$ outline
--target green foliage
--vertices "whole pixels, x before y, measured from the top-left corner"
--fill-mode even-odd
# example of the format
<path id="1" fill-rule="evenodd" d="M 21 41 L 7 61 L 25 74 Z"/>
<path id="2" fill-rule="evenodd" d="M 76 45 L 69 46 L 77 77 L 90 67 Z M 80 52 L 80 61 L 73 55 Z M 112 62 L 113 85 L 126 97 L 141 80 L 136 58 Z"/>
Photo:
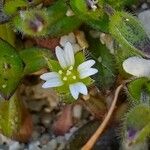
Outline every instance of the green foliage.
<path id="1" fill-rule="evenodd" d="M 50 28 L 48 31 L 48 34 L 52 37 L 56 37 L 64 35 L 70 32 L 75 30 L 76 29 L 81 25 L 81 21 L 75 16 L 71 16 L 69 17 L 65 16 L 64 18 L 58 21 L 52 26 Z"/>
<path id="2" fill-rule="evenodd" d="M 16 94 L 14 94 L 9 101 L 0 100 L 0 131 L 5 135 L 9 137 L 11 137 L 17 132 L 19 128 L 21 123 L 22 111 L 22 104 L 20 100 L 18 99 Z"/>
<path id="3" fill-rule="evenodd" d="M 63 102 L 70 103 L 74 102 L 69 90 L 69 85 L 77 82 L 81 82 L 88 86 L 93 84 L 93 80 L 89 77 L 85 79 L 80 79 L 77 69 L 78 66 L 85 61 L 84 53 L 80 52 L 76 53 L 75 58 L 75 65 L 70 70 L 62 69 L 49 50 L 41 48 L 28 48 L 21 51 L 18 54 L 15 49 L 11 45 L 15 46 L 15 35 L 12 30 L 13 29 L 23 34 L 34 38 L 41 37 L 59 37 L 75 30 L 79 28 L 82 24 L 90 26 L 90 29 L 86 30 L 86 36 L 89 46 L 89 56 L 96 61 L 95 67 L 100 71 L 95 76 L 96 84 L 102 92 L 106 93 L 107 91 L 111 90 L 111 87 L 115 86 L 117 75 L 121 78 L 129 78 L 132 76 L 125 73 L 122 67 L 124 60 L 132 56 L 142 56 L 146 58 L 150 56 L 150 41 L 140 22 L 132 15 L 122 11 L 125 7 L 137 2 L 137 0 L 100 0 L 96 1 L 80 0 L 60 0 L 54 1 L 52 5 L 46 5 L 36 6 L 40 3 L 44 3 L 44 0 L 34 0 L 31 2 L 27 0 L 5 0 L 4 8 L 4 12 L 12 18 L 9 24 L 0 25 L 0 87 L 0 91 L 5 100 L 10 100 L 8 101 L 0 100 L 0 131 L 5 135 L 11 137 L 20 128 L 22 117 L 22 111 L 23 105 L 14 92 L 15 92 L 21 79 L 25 76 L 48 66 L 51 71 L 61 72 L 59 77 L 63 79 L 66 72 L 71 70 L 71 75 L 65 80 L 64 78 L 62 86 L 55 88 L 59 95 L 60 95 Z M 148 78 L 137 78 L 126 84 L 127 96 L 135 106 L 127 113 L 124 123 L 123 134 L 123 140 L 130 145 L 145 142 L 150 134 L 150 84 Z M 112 35 L 117 42 L 116 50 L 114 55 L 110 53 L 106 46 L 101 44 L 98 38 L 92 38 L 88 31 L 92 28 L 98 31 L 106 32 Z M 91 97 L 85 103 L 96 117 L 100 119 L 99 112 L 103 112 L 102 117 L 106 111 L 106 105 L 103 99 L 96 98 L 89 94 Z M 78 42 L 82 42 L 81 36 L 77 38 Z M 71 15 L 67 16 L 69 10 L 73 11 Z M 106 7 L 110 8 L 111 13 L 107 12 Z M 72 78 L 74 74 L 76 78 Z M 14 27 L 11 29 L 10 26 Z"/>
<path id="4" fill-rule="evenodd" d="M 32 9 L 28 11 L 22 11 L 19 16 L 17 16 L 13 18 L 13 22 L 12 22 L 16 29 L 19 30 L 19 31 L 31 36 L 43 36 L 47 34 L 48 30 L 49 23 L 49 19 L 47 11 L 44 8 L 43 10 L 39 9 L 40 10 L 36 9 Z"/>
<path id="5" fill-rule="evenodd" d="M 96 85 L 102 89 L 100 90 L 105 90 L 110 88 L 114 84 L 116 77 L 116 72 L 117 74 L 115 67 L 115 61 L 114 57 L 106 47 L 106 46 L 101 44 L 98 38 L 97 39 L 93 38 L 89 35 L 87 35 L 87 37 L 89 44 L 89 55 L 96 61 L 96 65 L 94 66 L 100 71 L 95 75 Z"/>
<path id="6" fill-rule="evenodd" d="M 4 10 L 6 14 L 10 15 L 14 15 L 18 11 L 25 8 L 29 8 L 31 6 L 39 4 L 39 3 L 43 1 L 41 0 L 32 0 L 31 2 L 27 0 L 5 0 Z"/>
<path id="7" fill-rule="evenodd" d="M 105 2 L 105 3 L 109 4 L 114 8 L 117 10 L 122 10 L 125 6 L 129 6 L 138 2 L 138 0 L 114 0 L 116 1 L 112 0 L 104 0 Z"/>
<path id="8" fill-rule="evenodd" d="M 6 41 L 13 46 L 15 46 L 15 41 L 16 37 L 15 39 L 15 34 L 11 28 L 11 26 L 7 23 L 5 24 L 1 24 L 0 27 L 0 37 L 4 40 Z"/>
<path id="9" fill-rule="evenodd" d="M 149 55 L 148 48 L 149 39 L 140 22 L 134 17 L 130 14 L 123 12 L 115 12 L 113 16 L 110 17 L 110 19 L 109 30 L 112 35 L 117 41 L 120 45 L 121 44 L 124 50 L 130 50 L 130 53 L 134 52 L 138 52 L 140 54 L 145 55 Z"/>
<path id="10" fill-rule="evenodd" d="M 102 4 L 104 3 L 100 0 L 98 0 L 98 4 L 97 2 L 96 7 L 97 7 L 94 11 L 91 7 L 85 0 L 70 0 L 70 3 L 71 7 L 77 16 L 82 20 L 91 26 L 96 29 L 101 30 L 105 32 L 108 32 L 108 19 L 109 19 L 107 15 L 104 12 L 102 8 L 103 6 Z"/>
<path id="11" fill-rule="evenodd" d="M 128 91 L 131 97 L 136 101 L 140 101 L 142 98 L 142 93 L 147 91 L 148 93 L 147 85 L 149 80 L 146 78 L 140 78 L 136 79 L 127 84 Z M 145 95 L 147 94 L 145 93 L 144 93 Z"/>
<path id="12" fill-rule="evenodd" d="M 64 1 L 60 0 L 53 5 L 48 7 L 49 8 L 37 9 L 32 9 L 20 12 L 20 15 L 15 16 L 13 19 L 12 23 L 15 27 L 15 28 L 21 32 L 30 36 L 48 36 L 46 35 L 54 36 L 58 36 L 69 33 L 70 32 L 78 28 L 81 23 L 81 21 L 75 16 L 66 16 L 67 11 L 68 9 L 67 5 Z"/>
<path id="13" fill-rule="evenodd" d="M 4 95 L 5 99 L 9 99 L 10 97 L 16 89 L 22 77 L 23 69 L 23 63 L 17 52 L 15 50 L 11 45 L 1 39 L 0 40 L 0 86 L 0 91 L 3 97 Z"/>
<path id="14" fill-rule="evenodd" d="M 23 49 L 25 50 L 20 51 L 20 53 L 19 53 L 21 58 L 23 61 L 25 65 L 24 70 L 24 75 L 28 74 L 33 73 L 43 68 L 47 67 L 47 61 L 45 60 L 45 56 L 49 58 L 49 60 L 52 56 L 51 52 L 50 51 L 50 50 L 40 48 L 36 48 L 32 47 L 34 48 Z"/>
<path id="15" fill-rule="evenodd" d="M 150 133 L 150 107 L 145 105 L 144 105 L 140 104 L 142 105 L 138 105 L 133 108 L 126 116 L 125 122 L 124 135 L 125 140 L 129 142 L 129 145 L 132 144 L 140 143 L 144 142 L 145 139 L 149 137 Z"/>

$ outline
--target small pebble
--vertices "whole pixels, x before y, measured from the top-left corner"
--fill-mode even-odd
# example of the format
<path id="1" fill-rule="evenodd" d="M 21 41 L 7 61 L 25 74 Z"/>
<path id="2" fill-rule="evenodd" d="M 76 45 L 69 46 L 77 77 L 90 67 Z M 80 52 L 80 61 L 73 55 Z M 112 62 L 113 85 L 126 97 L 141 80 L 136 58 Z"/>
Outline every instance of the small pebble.
<path id="1" fill-rule="evenodd" d="M 147 3 L 143 3 L 141 7 L 143 9 L 147 9 L 148 7 Z"/>
<path id="2" fill-rule="evenodd" d="M 9 150 L 20 150 L 21 148 L 21 144 L 18 143 L 20 142 L 14 142 L 9 145 Z"/>
<path id="3" fill-rule="evenodd" d="M 73 116 L 74 118 L 79 120 L 81 118 L 82 114 L 82 106 L 80 105 L 75 105 L 73 108 Z"/>
<path id="4" fill-rule="evenodd" d="M 55 150 L 57 147 L 57 141 L 54 139 L 53 139 L 49 142 L 48 142 L 47 146 L 49 149 L 47 150 Z"/>
<path id="5" fill-rule="evenodd" d="M 62 36 L 60 39 L 60 45 L 64 47 L 64 45 L 67 43 L 65 42 L 70 42 L 71 44 L 75 44 L 76 42 L 75 36 L 74 33 L 70 32 L 72 33 L 70 33 L 67 35 Z"/>
<path id="6" fill-rule="evenodd" d="M 45 134 L 40 137 L 40 141 L 41 145 L 46 145 L 50 140 L 50 136 L 47 134 Z"/>
<path id="7" fill-rule="evenodd" d="M 32 133 L 32 140 L 34 140 L 34 141 L 38 139 L 40 137 L 40 133 L 38 133 L 35 129 Z"/>
<path id="8" fill-rule="evenodd" d="M 33 142 L 29 144 L 29 149 L 27 150 L 40 150 L 42 149 L 38 146 L 40 146 L 40 142 L 38 141 L 34 142 Z"/>
<path id="9" fill-rule="evenodd" d="M 41 117 L 41 122 L 45 127 L 49 127 L 52 121 L 52 115 L 49 113 L 44 113 Z"/>

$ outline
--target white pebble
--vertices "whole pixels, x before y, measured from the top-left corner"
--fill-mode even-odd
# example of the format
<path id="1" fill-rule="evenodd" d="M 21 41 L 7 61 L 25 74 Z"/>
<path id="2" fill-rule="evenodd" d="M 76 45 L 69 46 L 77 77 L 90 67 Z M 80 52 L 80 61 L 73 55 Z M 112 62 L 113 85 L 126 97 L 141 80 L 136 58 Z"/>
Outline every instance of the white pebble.
<path id="1" fill-rule="evenodd" d="M 79 119 L 81 118 L 82 112 L 82 106 L 80 105 L 75 105 L 73 108 L 73 114 L 74 118 Z"/>
<path id="2" fill-rule="evenodd" d="M 41 150 L 40 146 L 39 148 L 40 142 L 38 141 L 34 142 L 33 142 L 29 144 L 29 150 Z"/>
<path id="3" fill-rule="evenodd" d="M 9 150 L 20 150 L 21 146 L 19 143 L 20 142 L 13 142 L 13 144 L 12 142 L 10 146 L 9 144 Z"/>
<path id="4" fill-rule="evenodd" d="M 72 44 L 74 53 L 76 53 L 82 50 L 82 48 L 78 45 L 80 44 Z"/>
<path id="5" fill-rule="evenodd" d="M 56 138 L 57 142 L 58 143 L 65 143 L 65 137 L 63 136 L 59 136 Z"/>
<path id="6" fill-rule="evenodd" d="M 54 139 L 52 139 L 47 145 L 48 148 L 49 146 L 49 150 L 55 150 L 57 147 L 57 141 Z"/>
<path id="7" fill-rule="evenodd" d="M 60 39 L 60 45 L 64 47 L 67 42 L 71 42 L 69 43 L 74 44 L 76 43 L 76 41 L 74 33 L 70 32 L 72 33 L 70 33 L 67 35 L 62 36 Z"/>

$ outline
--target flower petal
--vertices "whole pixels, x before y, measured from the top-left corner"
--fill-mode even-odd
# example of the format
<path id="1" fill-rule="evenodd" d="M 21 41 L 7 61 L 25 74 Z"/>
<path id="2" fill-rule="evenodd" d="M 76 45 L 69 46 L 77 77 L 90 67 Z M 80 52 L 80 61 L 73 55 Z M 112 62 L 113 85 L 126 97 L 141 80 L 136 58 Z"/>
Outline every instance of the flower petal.
<path id="1" fill-rule="evenodd" d="M 49 88 L 62 86 L 63 84 L 62 80 L 59 78 L 54 78 L 52 79 L 47 81 L 41 86 L 44 88 Z"/>
<path id="2" fill-rule="evenodd" d="M 61 67 L 65 69 L 65 67 L 66 69 L 68 65 L 67 64 L 65 57 L 65 53 L 63 49 L 62 49 L 58 46 L 57 46 L 55 51 L 56 53 L 56 55 L 60 65 L 61 65 Z"/>
<path id="3" fill-rule="evenodd" d="M 74 99 L 78 99 L 79 95 L 79 93 L 84 94 L 82 95 L 87 95 L 88 93 L 88 91 L 86 85 L 81 82 L 79 82 L 69 85 L 69 88 L 71 93 L 74 98 Z"/>
<path id="4" fill-rule="evenodd" d="M 74 99 L 78 99 L 79 95 L 79 93 L 76 87 L 76 84 L 70 84 L 69 87 L 71 94 L 72 95 Z"/>
<path id="5" fill-rule="evenodd" d="M 79 72 L 83 70 L 85 70 L 91 68 L 95 63 L 95 61 L 91 59 L 91 60 L 86 61 L 79 65 L 77 69 L 78 69 Z"/>
<path id="6" fill-rule="evenodd" d="M 99 71 L 98 70 L 94 68 L 88 68 L 90 69 L 85 69 L 80 71 L 79 74 L 80 75 L 80 79 L 84 79 L 85 78 L 95 74 Z"/>
<path id="7" fill-rule="evenodd" d="M 67 64 L 68 68 L 70 66 L 73 66 L 75 62 L 74 55 L 73 47 L 72 47 L 71 43 L 67 42 L 65 45 L 64 49 L 65 53 L 65 57 Z"/>
<path id="8" fill-rule="evenodd" d="M 140 57 L 134 56 L 135 57 L 131 57 L 127 59 L 123 62 L 123 69 L 128 73 L 137 77 L 149 77 L 150 75 L 150 60 L 144 59 Z"/>
<path id="9" fill-rule="evenodd" d="M 81 82 L 77 82 L 79 83 L 76 83 L 76 87 L 79 93 L 84 94 L 82 95 L 87 95 L 88 93 L 88 91 L 86 85 Z"/>
<path id="10" fill-rule="evenodd" d="M 47 81 L 45 80 L 50 80 L 54 78 L 59 78 L 60 76 L 61 75 L 56 72 L 47 72 L 49 73 L 45 73 L 39 77 L 42 78 L 40 79 Z"/>

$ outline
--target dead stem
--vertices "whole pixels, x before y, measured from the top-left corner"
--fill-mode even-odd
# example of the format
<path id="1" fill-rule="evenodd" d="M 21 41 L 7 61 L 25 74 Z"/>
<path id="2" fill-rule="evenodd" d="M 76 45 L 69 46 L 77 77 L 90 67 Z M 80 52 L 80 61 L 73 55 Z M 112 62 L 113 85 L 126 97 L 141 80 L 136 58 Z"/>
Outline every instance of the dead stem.
<path id="1" fill-rule="evenodd" d="M 95 144 L 97 140 L 100 136 L 104 130 L 108 123 L 110 119 L 115 108 L 115 107 L 118 97 L 119 94 L 121 89 L 124 87 L 124 84 L 120 84 L 122 85 L 118 86 L 115 92 L 114 99 L 108 112 L 105 118 L 102 123 L 97 130 L 89 140 L 81 149 L 82 150 L 91 150 L 94 145 Z"/>

